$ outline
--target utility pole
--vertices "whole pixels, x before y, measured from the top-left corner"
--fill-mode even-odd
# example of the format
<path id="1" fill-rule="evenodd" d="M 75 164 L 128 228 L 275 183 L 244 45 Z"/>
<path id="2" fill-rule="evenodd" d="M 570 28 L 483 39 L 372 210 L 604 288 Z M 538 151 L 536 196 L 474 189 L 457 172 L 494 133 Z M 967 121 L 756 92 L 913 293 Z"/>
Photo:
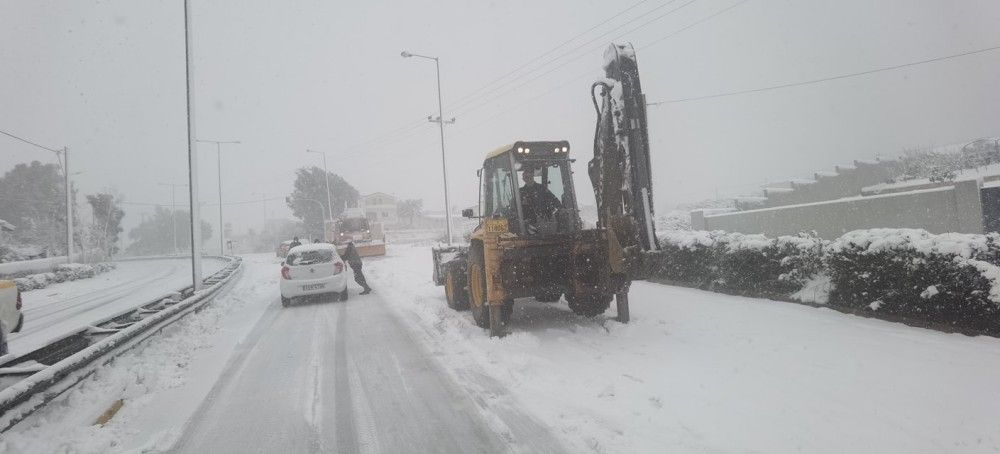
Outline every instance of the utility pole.
<path id="1" fill-rule="evenodd" d="M 216 144 L 217 151 L 218 181 L 219 207 L 219 233 L 220 255 L 225 255 L 225 249 L 223 215 L 222 179 L 221 150 L 221 144 L 240 144 L 240 141 L 228 141 L 206 140 L 197 140 L 197 142 L 210 143 Z"/>
<path id="2" fill-rule="evenodd" d="M 317 153 L 322 154 L 323 158 L 323 162 L 324 178 L 326 186 L 326 194 L 328 214 L 328 221 L 333 222 L 332 211 L 331 191 L 329 181 L 329 172 L 327 166 L 326 152 L 320 151 L 311 150 L 307 149 L 306 151 L 310 153 Z"/>
<path id="3" fill-rule="evenodd" d="M 266 225 L 267 218 L 266 197 L 266 193 L 257 193 L 255 192 L 251 194 L 254 195 L 260 195 L 261 199 L 263 216 L 262 220 Z"/>
<path id="4" fill-rule="evenodd" d="M 179 186 L 187 187 L 189 185 L 172 183 L 158 183 L 159 185 L 171 187 L 171 218 L 173 241 L 173 252 L 176 256 L 179 253 L 177 241 L 176 220 L 176 208 L 175 189 Z"/>
<path id="5" fill-rule="evenodd" d="M 73 222 L 72 199 L 72 192 L 70 184 L 70 176 L 68 162 L 68 147 L 62 148 L 63 166 L 66 203 L 66 208 L 67 248 L 67 263 L 72 263 L 73 259 Z"/>
<path id="6" fill-rule="evenodd" d="M 200 205 L 198 199 L 198 181 L 195 133 L 194 100 L 193 91 L 193 61 L 192 46 L 193 34 L 191 29 L 192 15 L 190 5 L 190 0 L 184 0 L 185 47 L 186 65 L 187 129 L 189 176 L 190 228 L 191 234 L 192 272 L 192 286 L 195 291 L 201 290 L 203 286 L 201 275 L 201 234 Z"/>
<path id="7" fill-rule="evenodd" d="M 437 78 L 437 90 L 439 109 L 439 116 L 435 119 L 429 116 L 428 121 L 439 123 L 442 164 L 442 169 L 444 186 L 446 225 L 448 244 L 452 244 L 453 240 L 452 232 L 451 209 L 449 199 L 448 183 L 444 136 L 444 124 L 454 124 L 455 118 L 445 121 L 443 115 L 440 73 L 439 58 L 410 53 L 404 50 L 400 55 L 404 58 L 416 57 L 433 60 L 435 63 Z"/>

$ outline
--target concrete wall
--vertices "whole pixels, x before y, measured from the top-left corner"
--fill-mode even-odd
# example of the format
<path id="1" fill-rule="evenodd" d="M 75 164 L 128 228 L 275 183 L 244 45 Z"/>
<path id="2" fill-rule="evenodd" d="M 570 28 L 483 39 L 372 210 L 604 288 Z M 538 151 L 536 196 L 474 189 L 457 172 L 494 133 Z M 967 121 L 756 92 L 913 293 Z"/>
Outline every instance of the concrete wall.
<path id="1" fill-rule="evenodd" d="M 745 233 L 761 233 L 771 236 L 796 234 L 800 232 L 815 231 L 821 238 L 834 239 L 851 230 L 870 228 L 922 228 L 934 233 L 954 232 L 967 233 L 984 233 L 983 214 L 979 183 L 975 180 L 958 182 L 953 186 L 900 193 L 851 198 L 730 213 L 711 215 L 692 212 L 692 228 L 696 230 L 721 230 Z"/>
<path id="2" fill-rule="evenodd" d="M 860 195 L 863 187 L 883 183 L 899 173 L 900 164 L 896 161 L 882 161 L 871 163 L 855 161 L 853 167 L 847 166 L 837 166 L 833 174 L 818 173 L 814 174 L 814 181 L 809 183 L 797 182 L 790 182 L 791 191 L 766 192 L 767 198 L 766 206 L 770 207 L 817 202 Z"/>

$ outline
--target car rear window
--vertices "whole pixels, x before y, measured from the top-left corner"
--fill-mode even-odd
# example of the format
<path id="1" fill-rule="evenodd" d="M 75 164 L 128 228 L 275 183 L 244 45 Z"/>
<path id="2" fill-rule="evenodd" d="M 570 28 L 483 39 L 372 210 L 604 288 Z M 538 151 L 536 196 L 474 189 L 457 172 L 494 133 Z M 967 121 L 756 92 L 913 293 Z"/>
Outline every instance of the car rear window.
<path id="1" fill-rule="evenodd" d="M 322 263 L 327 263 L 333 261 L 333 250 L 314 250 L 295 253 L 288 256 L 286 260 L 288 265 L 308 265 Z"/>

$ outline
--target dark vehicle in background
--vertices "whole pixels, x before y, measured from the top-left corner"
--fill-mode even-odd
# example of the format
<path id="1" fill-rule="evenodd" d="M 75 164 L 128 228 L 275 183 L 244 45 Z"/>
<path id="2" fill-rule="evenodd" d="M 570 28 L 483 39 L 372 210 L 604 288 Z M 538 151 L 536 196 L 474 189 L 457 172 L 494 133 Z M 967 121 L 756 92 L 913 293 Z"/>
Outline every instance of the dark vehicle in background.
<path id="1" fill-rule="evenodd" d="M 290 246 L 292 242 L 291 240 L 287 240 L 280 243 L 276 249 L 276 257 L 280 258 L 284 258 L 287 256 Z"/>

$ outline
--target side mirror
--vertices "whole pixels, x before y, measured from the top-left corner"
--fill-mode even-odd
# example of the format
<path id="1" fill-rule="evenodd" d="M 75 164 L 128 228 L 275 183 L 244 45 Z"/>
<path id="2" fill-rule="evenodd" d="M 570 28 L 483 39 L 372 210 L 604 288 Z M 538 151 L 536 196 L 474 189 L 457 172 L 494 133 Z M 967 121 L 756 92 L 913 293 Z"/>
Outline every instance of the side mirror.
<path id="1" fill-rule="evenodd" d="M 462 216 L 465 218 L 475 218 L 474 214 L 473 209 L 469 208 L 462 210 Z"/>

